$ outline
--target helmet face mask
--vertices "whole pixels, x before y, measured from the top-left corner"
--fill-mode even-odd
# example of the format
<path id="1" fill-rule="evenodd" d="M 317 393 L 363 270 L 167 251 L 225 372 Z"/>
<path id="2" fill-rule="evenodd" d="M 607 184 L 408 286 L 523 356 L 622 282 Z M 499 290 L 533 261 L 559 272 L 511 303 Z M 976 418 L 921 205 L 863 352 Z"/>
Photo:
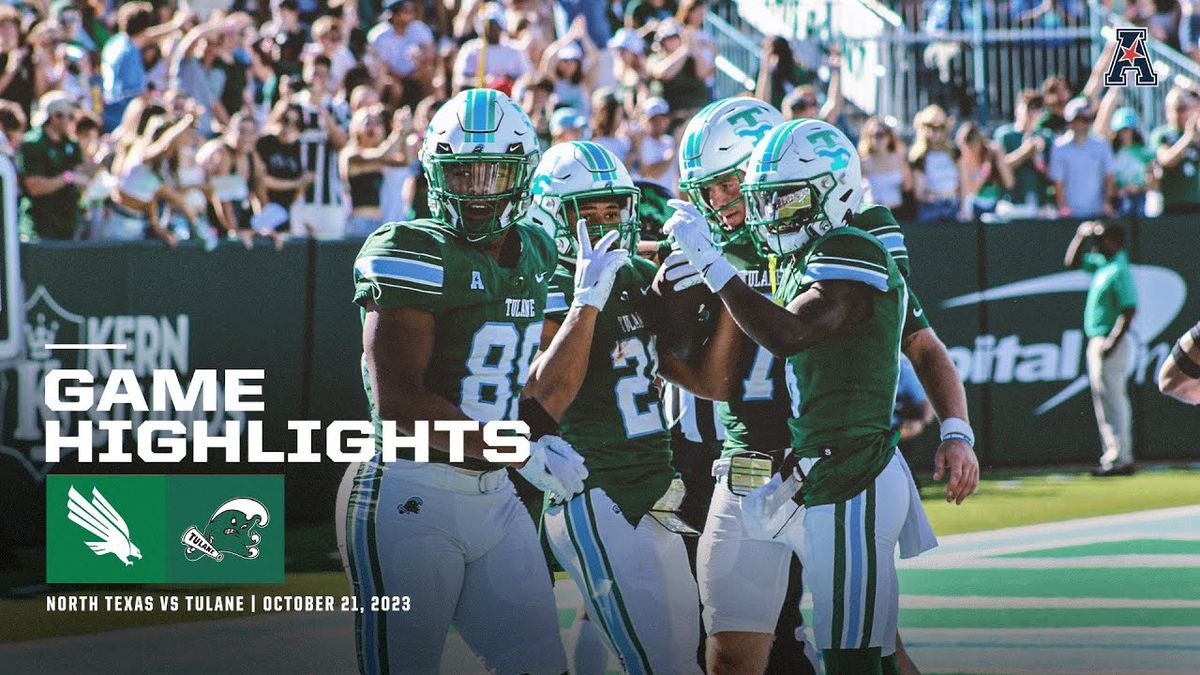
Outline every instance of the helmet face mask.
<path id="1" fill-rule="evenodd" d="M 429 205 L 434 216 L 455 229 L 467 243 L 486 244 L 501 236 L 529 206 L 529 179 L 539 156 L 536 135 L 527 115 L 503 93 L 492 90 L 475 89 L 463 91 L 441 107 L 431 121 L 419 157 L 429 183 Z"/>
<path id="2" fill-rule="evenodd" d="M 783 237 L 800 238 L 800 248 L 833 229 L 833 223 L 824 208 L 837 182 L 831 174 L 823 174 L 812 179 L 776 184 L 760 184 L 746 190 L 747 214 L 746 218 L 747 228 L 761 250 L 770 253 L 780 252 Z"/>
<path id="3" fill-rule="evenodd" d="M 685 191 L 692 203 L 698 208 L 709 224 L 715 240 L 721 246 L 732 244 L 746 238 L 748 231 L 745 226 L 745 198 L 741 191 L 741 183 L 744 173 L 741 169 L 736 168 L 732 170 L 695 184 Z M 726 216 L 721 214 L 742 204 L 741 212 L 742 222 L 730 227 L 726 222 Z M 715 194 L 718 190 L 724 196 L 736 193 L 736 195 L 722 199 Z"/>
<path id="4" fill-rule="evenodd" d="M 620 232 L 614 248 L 623 248 L 635 255 L 640 236 L 640 225 L 637 215 L 639 195 L 637 189 L 615 188 L 611 190 L 592 194 L 584 193 L 571 195 L 562 199 L 560 223 L 568 228 L 569 232 L 559 232 L 558 237 L 568 237 L 573 245 L 569 249 L 569 253 L 576 254 L 578 250 L 577 233 L 573 224 L 582 219 L 587 221 L 587 232 L 592 244 L 608 232 L 614 230 Z"/>

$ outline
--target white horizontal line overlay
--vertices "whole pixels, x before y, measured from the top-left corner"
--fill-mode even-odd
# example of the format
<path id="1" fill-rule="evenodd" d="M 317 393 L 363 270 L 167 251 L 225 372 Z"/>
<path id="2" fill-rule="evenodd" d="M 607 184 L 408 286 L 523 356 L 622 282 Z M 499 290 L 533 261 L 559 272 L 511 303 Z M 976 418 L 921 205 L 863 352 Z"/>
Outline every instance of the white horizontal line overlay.
<path id="1" fill-rule="evenodd" d="M 45 345 L 46 350 L 124 350 L 128 349 L 128 345 L 124 343 L 50 343 Z"/>

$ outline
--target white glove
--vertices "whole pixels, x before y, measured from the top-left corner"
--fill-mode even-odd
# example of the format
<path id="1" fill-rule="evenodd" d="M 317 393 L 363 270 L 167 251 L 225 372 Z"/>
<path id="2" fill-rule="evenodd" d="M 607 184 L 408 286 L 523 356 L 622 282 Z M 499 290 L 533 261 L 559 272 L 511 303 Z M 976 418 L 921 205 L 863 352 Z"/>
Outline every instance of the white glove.
<path id="1" fill-rule="evenodd" d="M 584 481 L 589 474 L 583 459 L 562 437 L 546 435 L 530 443 L 530 456 L 526 464 L 517 470 L 522 476 L 538 489 L 561 501 L 565 501 L 574 495 L 583 491 Z"/>
<path id="2" fill-rule="evenodd" d="M 680 250 L 673 250 L 662 263 L 665 270 L 664 277 L 671 285 L 672 290 L 677 293 L 702 283 L 703 280 L 698 270 L 690 263 L 685 255 Z"/>
<path id="3" fill-rule="evenodd" d="M 770 531 L 769 525 L 772 519 L 782 507 L 789 503 L 802 487 L 802 483 L 793 475 L 784 480 L 777 472 L 771 478 L 768 483 L 752 491 L 747 495 L 741 498 L 742 513 L 749 525 L 762 531 Z"/>
<path id="4" fill-rule="evenodd" d="M 611 292 L 618 271 L 628 260 L 629 252 L 623 249 L 612 251 L 608 250 L 619 236 L 619 232 L 614 230 L 607 233 L 596 243 L 595 249 L 591 245 L 586 226 L 586 220 L 581 219 L 577 222 L 578 252 L 575 275 L 575 292 L 573 304 L 593 306 L 598 310 L 602 310 Z"/>
<path id="5" fill-rule="evenodd" d="M 670 228 L 678 247 L 682 251 L 694 268 L 698 270 L 705 284 L 714 292 L 718 292 L 736 273 L 734 267 L 723 257 L 721 249 L 714 243 L 709 225 L 701 213 L 689 202 L 675 199 L 667 202 L 676 211 L 664 225 L 664 231 Z"/>

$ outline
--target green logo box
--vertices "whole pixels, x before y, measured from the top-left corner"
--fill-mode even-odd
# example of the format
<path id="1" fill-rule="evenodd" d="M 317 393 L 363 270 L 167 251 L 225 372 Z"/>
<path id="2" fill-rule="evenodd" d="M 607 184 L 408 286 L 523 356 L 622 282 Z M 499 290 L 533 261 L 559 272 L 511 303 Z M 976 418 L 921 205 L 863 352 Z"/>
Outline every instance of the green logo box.
<path id="1" fill-rule="evenodd" d="M 55 583 L 283 583 L 284 537 L 284 498 L 283 475 L 66 475 L 52 474 L 47 477 L 47 582 Z"/>

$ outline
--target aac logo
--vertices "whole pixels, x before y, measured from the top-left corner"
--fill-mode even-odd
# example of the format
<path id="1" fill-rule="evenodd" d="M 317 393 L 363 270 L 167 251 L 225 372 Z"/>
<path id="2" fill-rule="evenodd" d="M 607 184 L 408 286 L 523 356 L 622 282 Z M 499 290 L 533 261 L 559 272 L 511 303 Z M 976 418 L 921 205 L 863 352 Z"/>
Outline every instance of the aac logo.
<path id="1" fill-rule="evenodd" d="M 1116 28 L 1116 46 L 1106 72 L 1104 80 L 1106 86 L 1129 86 L 1128 77 L 1130 70 L 1135 74 L 1133 86 L 1142 87 L 1158 86 L 1159 80 L 1148 55 L 1147 46 L 1147 28 Z"/>

